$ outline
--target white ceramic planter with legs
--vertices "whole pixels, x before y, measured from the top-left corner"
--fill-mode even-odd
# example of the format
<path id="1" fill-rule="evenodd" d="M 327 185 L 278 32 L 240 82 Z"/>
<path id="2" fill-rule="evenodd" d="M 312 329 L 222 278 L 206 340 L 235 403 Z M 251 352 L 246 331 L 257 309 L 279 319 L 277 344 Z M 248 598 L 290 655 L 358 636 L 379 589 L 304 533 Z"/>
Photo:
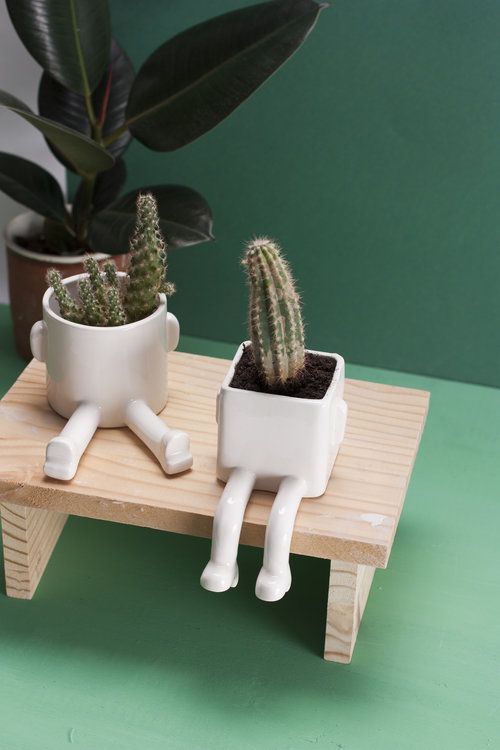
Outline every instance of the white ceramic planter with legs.
<path id="1" fill-rule="evenodd" d="M 46 475 L 56 479 L 69 480 L 75 475 L 80 459 L 97 427 L 129 426 L 150 449 L 168 474 L 184 471 L 192 465 L 188 436 L 183 432 L 171 430 L 157 415 L 167 403 L 167 352 L 176 348 L 179 337 L 179 322 L 167 309 L 166 296 L 160 293 L 157 309 L 148 317 L 133 323 L 115 327 L 97 327 L 78 324 L 62 319 L 52 288 L 48 288 L 43 298 L 43 320 L 34 324 L 30 339 L 33 356 L 47 364 L 47 395 L 50 406 L 68 421 L 60 434 L 48 443 L 44 471 Z M 71 295 L 76 298 L 79 280 L 86 275 L 80 274 L 64 280 L 64 284 Z M 127 274 L 119 273 L 121 280 Z"/>
<path id="2" fill-rule="evenodd" d="M 238 350 L 220 390 L 217 405 L 218 437 L 217 476 L 227 483 L 214 518 L 211 558 L 201 577 L 201 586 L 212 591 L 223 591 L 236 584 L 238 579 L 237 554 L 240 532 L 247 503 L 254 488 L 277 493 L 270 515 L 266 532 L 263 566 L 256 582 L 256 596 L 267 601 L 279 600 L 291 586 L 289 552 L 296 514 L 302 497 L 318 497 L 324 493 L 344 434 L 348 407 L 343 398 L 345 374 L 344 360 L 340 355 L 321 352 L 310 352 L 334 358 L 336 365 L 331 384 L 322 399 L 306 399 L 237 389 L 230 386 L 236 367 L 247 341 Z"/>

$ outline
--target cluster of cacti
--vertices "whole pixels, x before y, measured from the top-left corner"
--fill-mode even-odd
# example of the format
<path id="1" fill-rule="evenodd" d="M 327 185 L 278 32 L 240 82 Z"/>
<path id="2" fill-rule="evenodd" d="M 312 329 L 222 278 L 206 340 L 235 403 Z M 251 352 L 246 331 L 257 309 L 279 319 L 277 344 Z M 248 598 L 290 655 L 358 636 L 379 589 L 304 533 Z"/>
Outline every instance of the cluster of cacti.
<path id="1" fill-rule="evenodd" d="M 295 287 L 294 281 L 287 263 L 283 257 L 277 244 L 267 238 L 258 238 L 248 243 L 243 261 L 247 269 L 250 286 L 249 325 L 253 356 L 258 369 L 268 385 L 274 387 L 285 384 L 297 377 L 305 364 L 304 329 L 302 320 L 300 299 Z"/>
<path id="2" fill-rule="evenodd" d="M 101 271 L 95 258 L 90 256 L 85 259 L 84 266 L 87 277 L 79 282 L 78 290 L 79 300 L 73 300 L 64 286 L 60 273 L 53 269 L 47 273 L 47 282 L 53 287 L 61 316 L 68 320 L 91 326 L 117 326 L 139 320 L 151 314 L 157 306 L 157 296 L 160 291 L 171 295 L 175 289 L 174 285 L 166 281 L 167 261 L 166 246 L 160 230 L 156 202 L 152 194 L 138 195 L 136 225 L 134 233 L 130 241 L 130 259 L 126 277 L 121 281 L 117 274 L 115 265 L 110 262 L 105 263 Z"/>

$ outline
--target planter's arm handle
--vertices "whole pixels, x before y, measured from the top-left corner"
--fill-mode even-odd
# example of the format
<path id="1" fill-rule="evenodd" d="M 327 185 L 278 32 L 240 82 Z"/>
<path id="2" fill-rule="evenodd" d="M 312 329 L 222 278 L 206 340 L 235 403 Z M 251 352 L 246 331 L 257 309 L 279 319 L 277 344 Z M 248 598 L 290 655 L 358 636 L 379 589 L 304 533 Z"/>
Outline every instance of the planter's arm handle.
<path id="1" fill-rule="evenodd" d="M 172 313 L 168 312 L 167 315 L 167 350 L 172 351 L 176 349 L 179 341 L 180 332 L 180 328 L 178 320 Z"/>
<path id="2" fill-rule="evenodd" d="M 335 404 L 334 421 L 334 435 L 333 440 L 334 444 L 341 443 L 344 439 L 346 426 L 348 407 L 344 399 L 337 399 Z"/>
<path id="3" fill-rule="evenodd" d="M 44 321 L 38 321 L 31 327 L 30 338 L 30 345 L 32 354 L 39 362 L 46 362 L 47 338 L 47 328 Z"/>

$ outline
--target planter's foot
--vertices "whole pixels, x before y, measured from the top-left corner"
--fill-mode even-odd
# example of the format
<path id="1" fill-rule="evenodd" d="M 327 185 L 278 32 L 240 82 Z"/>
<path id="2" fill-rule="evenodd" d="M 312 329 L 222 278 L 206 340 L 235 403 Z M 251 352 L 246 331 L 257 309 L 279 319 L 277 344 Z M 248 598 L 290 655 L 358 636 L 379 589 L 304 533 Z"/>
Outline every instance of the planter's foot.
<path id="1" fill-rule="evenodd" d="M 193 463 L 193 458 L 190 449 L 190 442 L 189 437 L 186 433 L 176 430 L 168 430 L 162 439 L 159 454 L 160 463 L 166 474 L 174 474 L 179 473 L 191 468 Z"/>
<path id="2" fill-rule="evenodd" d="M 276 601 L 282 598 L 291 587 L 291 574 L 289 564 L 290 548 L 295 520 L 298 509 L 306 488 L 305 480 L 289 476 L 282 480 L 272 507 L 266 531 L 263 564 L 256 583 L 256 596 L 265 601 Z"/>
<path id="3" fill-rule="evenodd" d="M 70 480 L 75 476 L 80 457 L 77 452 L 74 445 L 69 439 L 62 437 L 56 437 L 47 444 L 46 454 L 46 458 L 43 469 L 46 476 L 60 480 Z"/>
<path id="4" fill-rule="evenodd" d="M 207 590 L 216 593 L 220 593 L 226 591 L 230 588 L 236 587 L 239 579 L 238 565 L 230 567 L 223 564 L 217 563 L 210 561 L 206 566 L 202 574 L 200 581 L 202 587 Z"/>
<path id="5" fill-rule="evenodd" d="M 212 540 L 211 558 L 204 570 L 200 580 L 202 587 L 212 592 L 221 592 L 237 585 L 238 581 L 237 553 L 244 513 L 254 485 L 255 476 L 251 471 L 240 468 L 234 468 L 229 478 L 218 504 L 214 518 Z"/>
<path id="6" fill-rule="evenodd" d="M 291 586 L 291 572 L 289 566 L 287 570 L 279 574 L 273 574 L 262 567 L 259 573 L 256 584 L 255 593 L 260 600 L 268 602 L 272 602 L 280 600 L 289 590 Z"/>
<path id="7" fill-rule="evenodd" d="M 190 469 L 193 463 L 193 459 L 190 449 L 190 442 L 187 434 L 177 430 L 172 430 L 141 400 L 133 400 L 127 404 L 125 412 L 125 422 L 130 428 L 145 444 L 157 458 L 166 474 L 176 474 Z"/>
<path id="8" fill-rule="evenodd" d="M 46 449 L 46 458 L 43 469 L 46 476 L 56 479 L 67 481 L 73 479 L 76 473 L 80 459 L 94 434 L 99 420 L 99 407 L 90 403 L 82 403 L 74 412 L 59 435 L 49 442 Z"/>

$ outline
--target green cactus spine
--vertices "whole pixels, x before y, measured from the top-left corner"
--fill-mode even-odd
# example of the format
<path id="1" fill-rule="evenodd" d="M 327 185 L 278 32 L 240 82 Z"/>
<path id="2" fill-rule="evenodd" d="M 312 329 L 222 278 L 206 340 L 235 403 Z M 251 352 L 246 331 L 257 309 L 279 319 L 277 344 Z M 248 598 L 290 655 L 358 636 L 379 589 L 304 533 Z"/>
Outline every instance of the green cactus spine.
<path id="1" fill-rule="evenodd" d="M 156 202 L 152 194 L 138 195 L 137 204 L 137 215 L 135 231 L 130 242 L 130 250 L 131 256 L 124 298 L 124 305 L 130 322 L 143 318 L 152 313 L 157 305 L 157 293 L 162 292 L 170 294 L 174 291 L 172 285 L 166 283 L 167 257 L 165 243 L 160 231 L 157 207 Z"/>
<path id="2" fill-rule="evenodd" d="M 249 325 L 253 354 L 256 365 L 269 386 L 274 387 L 282 385 L 296 378 L 304 367 L 305 360 L 304 335 L 300 301 L 289 267 L 277 244 L 267 238 L 257 238 L 247 245 L 243 262 L 247 269 L 250 286 Z"/>

